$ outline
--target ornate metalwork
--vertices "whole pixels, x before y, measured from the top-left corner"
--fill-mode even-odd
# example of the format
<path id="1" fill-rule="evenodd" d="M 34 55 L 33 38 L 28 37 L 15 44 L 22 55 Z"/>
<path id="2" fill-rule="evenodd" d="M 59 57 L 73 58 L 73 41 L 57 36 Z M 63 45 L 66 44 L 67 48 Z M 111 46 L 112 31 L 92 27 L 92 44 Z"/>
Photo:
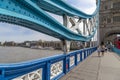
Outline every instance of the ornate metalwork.
<path id="1" fill-rule="evenodd" d="M 71 56 L 70 59 L 70 67 L 74 65 L 75 61 L 75 57 L 73 56 Z"/>
<path id="2" fill-rule="evenodd" d="M 18 77 L 12 80 L 42 80 L 42 69 L 42 68 L 35 71 L 29 73 L 22 76 Z"/>
<path id="3" fill-rule="evenodd" d="M 51 70 L 50 74 L 51 72 L 50 79 L 51 79 L 57 76 L 63 72 L 63 61 L 58 61 L 60 62 L 57 62 L 51 65 L 51 66 L 50 72 Z"/>
<path id="4" fill-rule="evenodd" d="M 80 18 L 79 19 L 74 17 L 68 17 L 69 22 L 71 23 L 71 27 L 69 26 L 70 27 L 66 27 L 68 28 L 72 31 L 78 34 L 80 34 L 84 36 L 88 36 L 92 34 L 94 31 L 94 30 L 97 26 L 96 25 L 96 20 L 97 22 L 96 17 L 84 19 Z"/>

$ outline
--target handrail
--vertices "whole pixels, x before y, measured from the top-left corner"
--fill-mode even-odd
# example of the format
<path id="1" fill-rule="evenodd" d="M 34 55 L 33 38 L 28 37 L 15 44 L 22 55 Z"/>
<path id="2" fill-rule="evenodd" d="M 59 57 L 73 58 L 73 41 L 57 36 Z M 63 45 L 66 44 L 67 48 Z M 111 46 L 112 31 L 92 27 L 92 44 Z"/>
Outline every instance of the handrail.
<path id="1" fill-rule="evenodd" d="M 58 79 L 67 73 L 73 68 L 79 64 L 79 63 L 85 59 L 96 50 L 96 47 L 92 47 L 94 48 L 90 48 L 74 51 L 75 52 L 70 52 L 70 53 L 66 55 L 62 54 L 64 55 L 59 55 L 45 58 L 41 59 L 34 60 L 32 61 L 28 61 L 20 63 L 3 64 L 0 64 L 0 80 L 7 80 L 14 79 L 12 80 L 22 79 L 26 77 L 32 78 L 30 76 L 30 75 L 34 75 L 33 74 L 37 76 L 42 80 L 51 80 Z"/>
<path id="2" fill-rule="evenodd" d="M 120 49 L 116 48 L 117 47 L 112 47 L 112 51 L 118 54 L 119 56 L 120 54 Z"/>

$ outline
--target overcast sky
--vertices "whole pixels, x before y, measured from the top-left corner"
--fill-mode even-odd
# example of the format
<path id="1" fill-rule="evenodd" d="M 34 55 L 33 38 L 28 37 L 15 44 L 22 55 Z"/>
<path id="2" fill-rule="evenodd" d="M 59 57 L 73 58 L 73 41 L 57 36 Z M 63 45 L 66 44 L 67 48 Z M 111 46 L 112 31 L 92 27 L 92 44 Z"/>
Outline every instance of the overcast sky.
<path id="1" fill-rule="evenodd" d="M 54 38 L 44 34 L 37 32 L 27 28 L 25 28 L 21 26 L 11 24 L 5 23 L 0 23 L 0 42 L 3 41 L 1 42 L 7 41 L 11 41 L 22 42 L 26 40 L 31 40 L 29 41 L 36 40 L 41 40 L 39 39 L 46 40 L 60 40 L 55 38 Z M 95 1 L 97 0 L 65 0 L 65 1 L 73 6 L 78 9 L 84 12 L 88 12 L 86 13 L 90 14 L 94 11 L 96 6 L 95 3 L 96 3 Z M 62 17 L 58 16 L 60 17 L 53 15 L 51 15 L 57 19 L 57 20 L 62 22 Z"/>

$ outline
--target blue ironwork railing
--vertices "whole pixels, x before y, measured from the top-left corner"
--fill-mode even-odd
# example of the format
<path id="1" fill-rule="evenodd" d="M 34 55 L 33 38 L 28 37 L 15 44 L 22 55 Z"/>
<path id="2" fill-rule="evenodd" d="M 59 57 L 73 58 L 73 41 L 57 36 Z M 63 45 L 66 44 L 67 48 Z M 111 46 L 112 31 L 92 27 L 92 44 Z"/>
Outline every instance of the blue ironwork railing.
<path id="1" fill-rule="evenodd" d="M 92 48 L 87 48 L 82 50 L 78 50 L 73 52 L 68 53 L 70 54 L 64 55 L 65 54 L 50 57 L 36 60 L 19 63 L 7 64 L 0 64 L 0 80 L 12 80 L 10 79 L 17 80 L 27 80 L 25 79 L 29 80 L 31 77 L 31 79 L 35 79 L 37 80 L 37 77 L 40 80 L 56 80 L 58 79 L 67 73 L 73 68 L 77 65 L 82 61 L 85 59 L 97 49 L 96 47 Z"/>
<path id="2" fill-rule="evenodd" d="M 113 46 L 112 51 L 118 54 L 119 56 L 120 54 L 120 49 L 119 49 L 115 47 L 114 48 Z"/>

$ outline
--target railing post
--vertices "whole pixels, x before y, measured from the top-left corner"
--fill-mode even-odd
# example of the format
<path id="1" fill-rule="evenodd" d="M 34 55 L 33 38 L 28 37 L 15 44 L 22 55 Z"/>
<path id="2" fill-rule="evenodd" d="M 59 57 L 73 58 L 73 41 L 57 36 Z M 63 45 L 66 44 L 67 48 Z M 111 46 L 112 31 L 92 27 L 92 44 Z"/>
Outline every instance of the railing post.
<path id="1" fill-rule="evenodd" d="M 90 54 L 90 48 L 89 50 L 89 56 Z"/>
<path id="2" fill-rule="evenodd" d="M 2 70 L 0 70 L 0 80 L 5 80 L 4 73 L 5 72 L 2 68 Z"/>
<path id="3" fill-rule="evenodd" d="M 89 50 L 91 49 L 88 49 L 88 57 L 89 55 Z"/>
<path id="4" fill-rule="evenodd" d="M 84 60 L 86 57 L 86 50 L 84 50 Z"/>
<path id="5" fill-rule="evenodd" d="M 90 55 L 89 52 L 90 49 L 88 49 L 88 57 Z"/>
<path id="6" fill-rule="evenodd" d="M 86 52 L 86 59 L 88 55 L 87 56 L 87 48 L 85 52 Z"/>
<path id="7" fill-rule="evenodd" d="M 80 53 L 80 61 L 82 61 L 82 50 Z"/>
<path id="8" fill-rule="evenodd" d="M 63 46 L 62 47 L 65 55 L 66 54 L 70 51 L 70 41 L 68 41 L 64 39 L 62 40 L 62 44 Z M 64 14 L 63 17 L 63 25 L 68 28 L 69 26 L 69 21 L 68 16 Z"/>
<path id="9" fill-rule="evenodd" d="M 92 47 L 90 50 L 90 55 L 92 52 Z"/>
<path id="10" fill-rule="evenodd" d="M 75 65 L 77 65 L 77 52 L 75 55 Z"/>
<path id="11" fill-rule="evenodd" d="M 89 48 L 87 52 L 87 53 L 89 57 L 89 50 L 90 50 Z"/>
<path id="12" fill-rule="evenodd" d="M 51 75 L 50 70 L 50 63 L 51 62 L 47 61 L 46 68 L 44 71 L 46 72 L 45 75 L 46 75 L 46 79 L 44 80 L 50 80 L 50 73 Z"/>
<path id="13" fill-rule="evenodd" d="M 69 70 L 69 59 L 66 55 L 63 63 L 63 72 L 66 74 Z"/>

